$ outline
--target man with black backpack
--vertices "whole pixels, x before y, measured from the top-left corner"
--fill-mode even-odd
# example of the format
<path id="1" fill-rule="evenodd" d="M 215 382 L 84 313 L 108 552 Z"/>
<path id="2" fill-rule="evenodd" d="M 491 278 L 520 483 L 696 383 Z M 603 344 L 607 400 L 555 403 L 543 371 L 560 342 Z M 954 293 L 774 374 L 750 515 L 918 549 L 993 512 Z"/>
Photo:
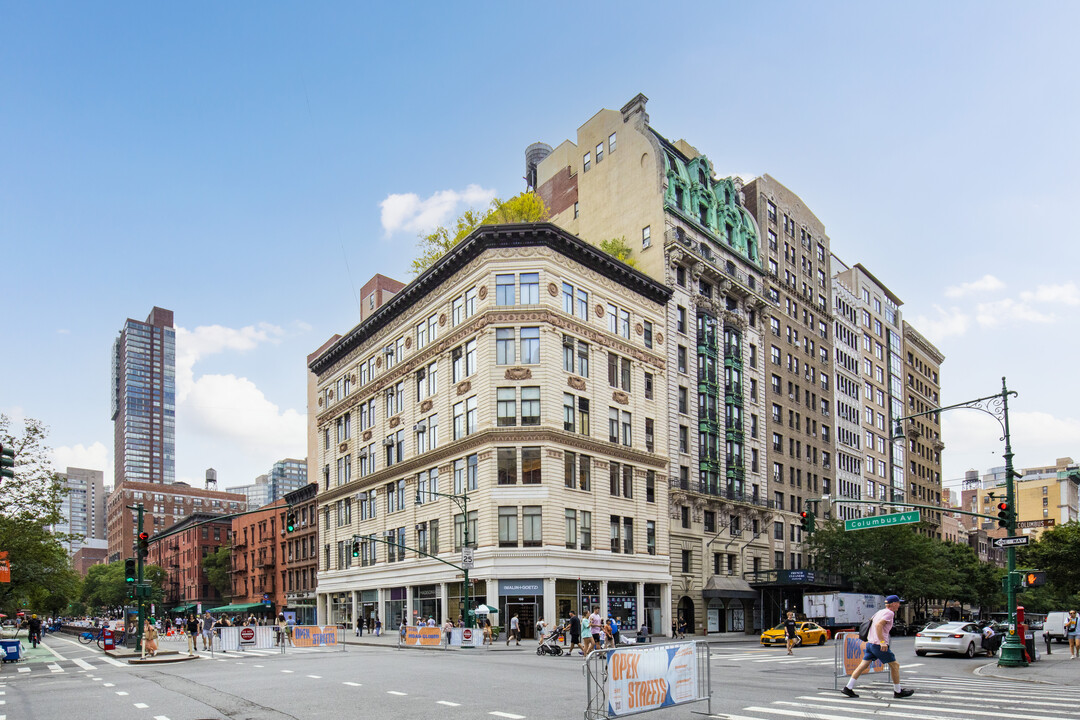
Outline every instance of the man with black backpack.
<path id="1" fill-rule="evenodd" d="M 886 607 L 878 611 L 869 622 L 865 639 L 866 643 L 863 659 L 853 672 L 846 686 L 840 689 L 843 695 L 854 698 L 860 697 L 853 691 L 856 681 L 876 660 L 889 666 L 894 688 L 894 698 L 904 698 L 913 695 L 914 690 L 900 686 L 899 664 L 894 654 L 889 648 L 891 631 L 896 612 L 899 608 L 901 600 L 897 595 L 891 595 L 886 598 Z M 860 626 L 860 637 L 864 628 Z"/>

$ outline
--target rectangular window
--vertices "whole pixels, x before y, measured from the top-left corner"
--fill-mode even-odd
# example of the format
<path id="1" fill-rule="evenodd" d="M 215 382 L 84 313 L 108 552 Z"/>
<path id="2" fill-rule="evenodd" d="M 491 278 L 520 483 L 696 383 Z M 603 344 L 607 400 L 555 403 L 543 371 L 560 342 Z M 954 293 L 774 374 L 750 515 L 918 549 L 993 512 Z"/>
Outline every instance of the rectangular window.
<path id="1" fill-rule="evenodd" d="M 619 443 L 619 411 L 615 408 L 609 408 L 609 442 L 614 443 Z"/>
<path id="2" fill-rule="evenodd" d="M 610 516 L 610 549 L 612 553 L 621 553 L 621 526 L 620 517 L 616 516 Z"/>
<path id="3" fill-rule="evenodd" d="M 521 424 L 524 426 L 534 426 L 540 424 L 540 387 L 523 387 L 521 390 Z"/>
<path id="4" fill-rule="evenodd" d="M 609 134 L 608 143 L 608 150 L 609 154 L 614 153 L 616 149 L 616 133 Z"/>
<path id="5" fill-rule="evenodd" d="M 498 521 L 499 543 L 500 547 L 518 547 L 517 506 L 502 506 L 498 508 Z"/>
<path id="6" fill-rule="evenodd" d="M 523 506 L 522 511 L 522 538 L 524 547 L 538 547 L 542 545 L 542 506 Z"/>
<path id="7" fill-rule="evenodd" d="M 577 291 L 577 302 L 578 306 L 577 316 L 584 320 L 588 320 L 588 291 L 579 288 Z"/>
<path id="8" fill-rule="evenodd" d="M 496 274 L 496 305 L 501 306 L 510 306 L 515 305 L 515 276 L 512 274 Z"/>
<path id="9" fill-rule="evenodd" d="M 596 157 L 596 163 L 598 164 L 602 161 L 603 155 L 604 146 L 602 142 L 597 144 L 595 149 Z"/>
<path id="10" fill-rule="evenodd" d="M 645 249 L 649 248 L 651 245 L 651 226 L 645 226 L 642 230 L 642 248 Z"/>
<path id="11" fill-rule="evenodd" d="M 539 327 L 520 327 L 521 345 L 521 364 L 540 364 L 540 331 Z"/>
<path id="12" fill-rule="evenodd" d="M 515 426 L 517 422 L 516 388 L 510 388 L 497 388 L 497 426 L 503 427 L 508 426 Z"/>
<path id="13" fill-rule="evenodd" d="M 580 458 L 578 475 L 579 481 L 579 489 L 586 491 L 591 491 L 591 457 L 586 455 L 581 455 Z"/>
<path id="14" fill-rule="evenodd" d="M 581 546 L 581 550 L 591 550 L 591 511 L 581 511 L 581 526 L 580 530 Z"/>
<path id="15" fill-rule="evenodd" d="M 579 423 L 579 432 L 583 435 L 590 436 L 590 428 L 589 399 L 584 397 L 578 397 Z"/>
<path id="16" fill-rule="evenodd" d="M 644 391 L 645 399 L 649 400 L 653 399 L 653 394 L 654 376 L 650 373 L 646 372 L 644 375 Z"/>
<path id="17" fill-rule="evenodd" d="M 589 375 L 589 344 L 579 341 L 577 344 L 578 366 L 578 374 L 582 377 L 587 378 Z"/>
<path id="18" fill-rule="evenodd" d="M 655 521 L 648 520 L 646 529 L 647 533 L 646 538 L 647 553 L 650 555 L 656 555 L 656 534 Z"/>
<path id="19" fill-rule="evenodd" d="M 573 509 L 565 509 L 565 546 L 569 549 L 577 549 L 577 512 Z"/>
<path id="20" fill-rule="evenodd" d="M 522 484 L 539 484 L 541 481 L 541 447 L 522 447 Z"/>
<path id="21" fill-rule="evenodd" d="M 575 489 L 577 486 L 577 454 L 569 451 L 564 451 L 564 483 L 567 488 Z"/>
<path id="22" fill-rule="evenodd" d="M 539 304 L 539 273 L 523 273 L 519 275 L 520 285 L 521 305 L 535 305 Z"/>
<path id="23" fill-rule="evenodd" d="M 690 573 L 691 565 L 691 551 L 685 549 L 681 551 L 681 572 L 686 573 Z"/>
<path id="24" fill-rule="evenodd" d="M 583 156 L 583 172 L 589 172 L 591 165 L 591 154 L 587 152 Z"/>
<path id="25" fill-rule="evenodd" d="M 571 432 L 576 432 L 575 413 L 575 397 L 570 394 L 564 393 L 564 430 Z"/>
<path id="26" fill-rule="evenodd" d="M 512 485 L 517 483 L 517 448 L 497 448 L 497 481 L 499 485 Z"/>
<path id="27" fill-rule="evenodd" d="M 496 328 L 496 365 L 512 365 L 516 363 L 515 335 L 514 328 Z"/>
<path id="28" fill-rule="evenodd" d="M 655 503 L 655 471 L 649 469 L 646 473 L 646 503 Z"/>

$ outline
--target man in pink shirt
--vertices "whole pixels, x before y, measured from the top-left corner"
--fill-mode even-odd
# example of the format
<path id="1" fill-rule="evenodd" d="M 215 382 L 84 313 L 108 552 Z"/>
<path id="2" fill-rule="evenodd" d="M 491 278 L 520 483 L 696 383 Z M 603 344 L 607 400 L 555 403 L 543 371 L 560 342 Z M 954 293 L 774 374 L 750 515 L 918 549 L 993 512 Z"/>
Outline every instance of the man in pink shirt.
<path id="1" fill-rule="evenodd" d="M 847 697 L 859 697 L 854 691 L 856 680 L 877 660 L 889 666 L 894 688 L 894 698 L 902 698 L 911 696 L 915 690 L 902 688 L 900 683 L 898 662 L 893 652 L 889 649 L 890 635 L 896 612 L 899 608 L 901 600 L 897 595 L 891 595 L 886 598 L 886 607 L 875 614 L 872 618 L 864 653 L 864 658 L 852 673 L 847 685 L 840 690 Z"/>

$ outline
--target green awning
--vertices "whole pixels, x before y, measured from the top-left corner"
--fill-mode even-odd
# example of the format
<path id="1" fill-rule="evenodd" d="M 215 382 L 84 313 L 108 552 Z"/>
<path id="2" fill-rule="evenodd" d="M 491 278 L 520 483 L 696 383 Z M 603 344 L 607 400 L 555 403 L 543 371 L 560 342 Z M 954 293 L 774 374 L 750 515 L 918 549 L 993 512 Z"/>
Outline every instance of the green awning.
<path id="1" fill-rule="evenodd" d="M 270 605 L 259 603 L 251 603 L 249 604 L 240 604 L 223 606 L 215 608 L 211 608 L 207 611 L 211 613 L 235 613 L 250 612 L 256 610 L 264 610 L 268 611 L 272 609 Z"/>
<path id="2" fill-rule="evenodd" d="M 183 613 L 196 608 L 196 604 L 187 604 L 185 605 L 178 606 L 168 611 L 174 613 Z"/>

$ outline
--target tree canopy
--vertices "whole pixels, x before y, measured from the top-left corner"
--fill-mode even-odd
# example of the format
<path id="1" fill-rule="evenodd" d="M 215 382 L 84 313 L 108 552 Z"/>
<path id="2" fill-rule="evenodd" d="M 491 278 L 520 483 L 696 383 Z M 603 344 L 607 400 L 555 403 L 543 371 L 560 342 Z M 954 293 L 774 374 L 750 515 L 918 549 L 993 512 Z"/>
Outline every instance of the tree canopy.
<path id="1" fill-rule="evenodd" d="M 202 565 L 210 585 L 217 589 L 223 599 L 227 601 L 232 597 L 232 590 L 230 573 L 231 569 L 231 546 L 227 545 L 217 548 L 214 552 L 207 555 L 202 561 Z"/>
<path id="2" fill-rule="evenodd" d="M 1026 590 L 1022 593 L 1022 603 L 1029 611 L 1042 612 L 1066 609 L 1080 605 L 1080 523 L 1073 521 L 1047 530 L 1040 535 L 1038 539 L 1018 551 L 1018 566 L 1024 569 L 1043 570 L 1047 572 L 1047 584 L 1043 587 Z"/>
<path id="3" fill-rule="evenodd" d="M 453 222 L 451 229 L 440 226 L 430 233 L 420 235 L 419 247 L 421 255 L 412 261 L 411 272 L 415 275 L 419 275 L 433 264 L 480 225 L 541 222 L 546 221 L 551 216 L 541 198 L 533 192 L 524 192 L 507 200 L 493 199 L 487 211 L 483 212 L 471 209 L 467 210 Z"/>
<path id="4" fill-rule="evenodd" d="M 611 255 L 620 261 L 632 267 L 637 268 L 637 262 L 633 255 L 633 251 L 626 239 L 624 236 L 617 238 L 612 238 L 602 241 L 598 247 L 603 251 Z"/>

